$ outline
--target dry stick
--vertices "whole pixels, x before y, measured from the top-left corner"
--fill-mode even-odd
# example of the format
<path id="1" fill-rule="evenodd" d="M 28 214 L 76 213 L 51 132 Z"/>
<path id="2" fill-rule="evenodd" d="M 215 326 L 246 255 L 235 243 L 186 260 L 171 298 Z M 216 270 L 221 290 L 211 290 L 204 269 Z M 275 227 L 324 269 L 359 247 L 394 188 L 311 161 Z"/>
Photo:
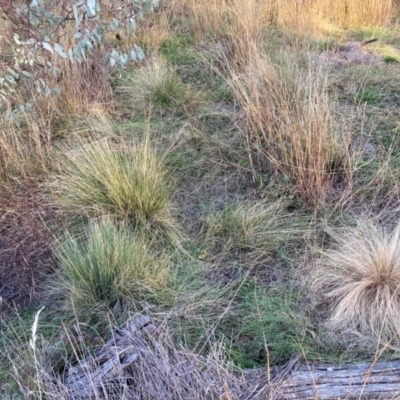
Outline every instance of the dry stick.
<path id="1" fill-rule="evenodd" d="M 378 41 L 378 38 L 372 38 L 372 39 L 365 41 L 360 44 L 364 45 L 362 46 L 367 45 L 374 42 Z"/>

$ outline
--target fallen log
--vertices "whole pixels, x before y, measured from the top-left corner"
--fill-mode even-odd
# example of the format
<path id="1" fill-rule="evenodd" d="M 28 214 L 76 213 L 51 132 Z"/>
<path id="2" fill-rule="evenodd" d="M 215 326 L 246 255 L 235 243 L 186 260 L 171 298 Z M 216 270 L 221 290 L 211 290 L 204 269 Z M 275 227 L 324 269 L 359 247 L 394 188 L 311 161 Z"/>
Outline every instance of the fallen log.
<path id="1" fill-rule="evenodd" d="M 77 365 L 72 366 L 61 376 L 55 378 L 47 377 L 46 384 L 46 398 L 53 400 L 127 399 L 125 400 L 201 400 L 205 399 L 226 400 L 239 399 L 246 383 L 242 376 L 236 376 L 222 366 L 217 358 L 200 356 L 186 349 L 177 350 L 173 343 L 167 334 L 152 324 L 150 318 L 142 317 L 127 322 L 124 326 L 114 331 L 109 340 L 93 355 L 79 361 Z"/>
<path id="2" fill-rule="evenodd" d="M 116 377 L 120 376 L 126 368 L 139 358 L 140 353 L 138 345 L 134 346 L 131 344 L 133 337 L 135 343 L 143 344 L 144 340 L 142 336 L 143 333 L 153 333 L 156 328 L 151 323 L 150 318 L 143 316 L 126 325 L 125 327 L 117 329 L 113 334 L 112 338 L 96 356 L 90 357 L 85 361 L 71 368 L 66 375 L 63 383 L 67 390 L 69 397 L 73 399 L 90 399 L 93 397 L 101 397 L 101 390 L 104 385 L 104 382 L 111 381 Z"/>
<path id="3" fill-rule="evenodd" d="M 49 399 L 107 399 L 112 394 L 113 398 L 130 399 L 203 400 L 207 399 L 234 400 L 296 399 L 300 400 L 317 399 L 393 399 L 400 395 L 400 360 L 383 362 L 351 364 L 352 365 L 312 364 L 302 362 L 301 355 L 292 358 L 284 367 L 271 368 L 270 372 L 265 369 L 247 370 L 242 374 L 225 368 L 219 361 L 217 353 L 214 357 L 206 358 L 184 349 L 178 351 L 165 333 L 156 328 L 148 317 L 139 317 L 118 328 L 104 346 L 93 355 L 73 366 L 56 382 L 52 381 L 53 389 L 49 391 Z"/>
<path id="4" fill-rule="evenodd" d="M 309 364 L 301 363 L 290 372 L 285 377 L 278 373 L 271 384 L 266 386 L 257 393 L 253 400 L 266 399 L 268 395 L 274 399 L 294 399 L 299 400 L 320 399 L 394 399 L 400 395 L 400 361 L 351 364 L 341 366 L 330 364 Z"/>

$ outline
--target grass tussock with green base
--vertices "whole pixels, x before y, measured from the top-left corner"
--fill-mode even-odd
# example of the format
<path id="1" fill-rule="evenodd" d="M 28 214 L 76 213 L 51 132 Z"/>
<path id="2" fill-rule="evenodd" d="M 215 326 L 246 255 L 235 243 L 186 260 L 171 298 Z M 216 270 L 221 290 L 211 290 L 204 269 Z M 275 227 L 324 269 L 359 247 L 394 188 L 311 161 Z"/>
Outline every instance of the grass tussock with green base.
<path id="1" fill-rule="evenodd" d="M 206 225 L 207 225 L 205 237 L 212 239 L 223 246 L 225 252 L 234 249 L 251 251 L 264 258 L 272 256 L 277 251 L 289 242 L 303 239 L 311 232 L 310 220 L 294 212 L 288 212 L 288 202 L 280 200 L 273 203 L 242 201 L 236 204 L 227 204 L 222 211 L 214 211 L 209 214 L 206 219 Z"/>
<path id="2" fill-rule="evenodd" d="M 54 199 L 58 206 L 68 214 L 94 218 L 104 216 L 109 216 L 119 221 L 127 221 L 136 227 L 141 227 L 149 230 L 174 231 L 174 225 L 170 197 L 172 185 L 162 158 L 147 139 L 137 143 L 114 143 L 108 138 L 91 143 L 81 143 L 78 148 L 68 151 L 60 163 L 59 173 L 55 176 L 51 187 Z"/>
<path id="3" fill-rule="evenodd" d="M 371 223 L 364 223 L 357 228 L 347 229 L 334 237 L 336 243 L 334 247 L 324 253 L 315 281 L 316 292 L 328 305 L 330 313 L 328 321 L 329 326 L 337 332 L 357 333 L 375 344 L 399 343 L 400 336 L 400 227 L 398 226 L 392 231 L 385 230 Z"/>
<path id="4" fill-rule="evenodd" d="M 140 307 L 141 302 L 148 301 L 156 302 L 160 300 L 159 293 L 167 286 L 169 275 L 169 266 L 168 259 L 162 254 L 155 255 L 150 251 L 149 247 L 139 235 L 133 235 L 126 225 L 114 226 L 110 220 L 104 219 L 89 225 L 85 238 L 77 239 L 69 235 L 59 247 L 56 254 L 60 267 L 59 287 L 64 297 L 68 302 L 72 302 L 71 307 L 80 315 L 84 315 L 88 310 L 103 307 L 112 308 L 116 306 L 125 304 Z"/>
<path id="5" fill-rule="evenodd" d="M 136 113 L 147 113 L 152 107 L 156 111 L 168 111 L 180 113 L 190 113 L 203 104 L 203 96 L 193 88 L 183 83 L 176 71 L 161 58 L 152 60 L 146 65 L 137 70 L 134 74 L 123 81 L 121 81 L 117 88 L 121 103 L 127 112 Z"/>

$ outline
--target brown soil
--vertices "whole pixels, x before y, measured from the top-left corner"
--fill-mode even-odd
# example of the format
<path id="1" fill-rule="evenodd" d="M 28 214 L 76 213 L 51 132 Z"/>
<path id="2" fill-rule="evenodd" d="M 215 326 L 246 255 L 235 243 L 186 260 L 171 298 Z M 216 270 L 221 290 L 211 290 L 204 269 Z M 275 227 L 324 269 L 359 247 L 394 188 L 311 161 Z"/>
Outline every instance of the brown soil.
<path id="1" fill-rule="evenodd" d="M 43 280 L 45 272 L 49 270 L 49 260 L 51 256 L 51 245 L 54 240 L 52 235 L 46 225 L 54 216 L 55 212 L 45 202 L 38 188 L 31 184 L 24 184 L 5 191 L 1 194 L 0 205 L 0 297 L 2 314 L 12 306 L 27 306 L 40 297 L 40 284 Z"/>
<path id="2" fill-rule="evenodd" d="M 323 62 L 327 62 L 333 65 L 351 64 L 354 63 L 358 64 L 365 63 L 371 64 L 372 63 L 378 63 L 382 62 L 382 57 L 373 53 L 367 49 L 367 44 L 359 42 L 351 42 L 332 51 L 326 51 L 320 54 L 319 59 Z"/>

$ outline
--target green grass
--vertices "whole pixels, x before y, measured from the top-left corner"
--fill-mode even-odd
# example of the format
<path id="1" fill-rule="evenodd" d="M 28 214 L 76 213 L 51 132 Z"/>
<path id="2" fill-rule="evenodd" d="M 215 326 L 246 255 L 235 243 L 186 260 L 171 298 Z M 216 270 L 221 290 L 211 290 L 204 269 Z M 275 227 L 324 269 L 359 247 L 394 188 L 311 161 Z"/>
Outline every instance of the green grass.
<path id="1" fill-rule="evenodd" d="M 61 330 L 62 316 L 59 311 L 50 310 L 48 306 L 39 313 L 36 329 L 36 341 L 32 343 L 33 327 L 38 311 L 33 309 L 15 310 L 9 312 L 7 317 L 1 320 L 0 357 L 0 387 L 2 398 L 7 399 L 25 399 L 43 389 L 42 383 L 38 373 L 43 372 L 47 373 L 51 370 L 57 370 L 63 363 L 62 357 L 67 353 L 68 344 L 61 340 Z"/>
<path id="2" fill-rule="evenodd" d="M 262 365 L 274 365 L 283 363 L 296 354 L 303 353 L 308 354 L 315 345 L 312 336 L 313 327 L 305 312 L 301 311 L 299 295 L 288 287 L 271 286 L 266 288 L 251 283 L 244 286 L 237 300 L 239 309 L 237 314 L 242 316 L 234 321 L 237 337 L 233 344 L 231 358 L 240 365 L 246 368 Z"/>
<path id="3" fill-rule="evenodd" d="M 385 55 L 387 56 L 383 56 L 383 61 L 386 63 L 398 63 L 400 62 L 399 57 L 394 56 L 390 55 Z"/>
<path id="4" fill-rule="evenodd" d="M 306 237 L 310 230 L 308 219 L 295 213 L 290 213 L 287 209 L 290 203 L 283 201 L 278 201 L 274 203 L 252 202 L 247 202 L 243 201 L 237 204 L 228 203 L 221 211 L 212 211 L 206 218 L 206 238 L 225 251 L 239 252 L 246 251 L 254 254 L 258 257 L 265 258 L 271 257 L 290 242 L 302 239 Z"/>
<path id="5" fill-rule="evenodd" d="M 380 102 L 382 98 L 381 94 L 376 90 L 367 88 L 362 88 L 354 97 L 354 102 L 360 104 L 368 103 L 371 104 L 376 104 Z"/>
<path id="6" fill-rule="evenodd" d="M 175 66 L 179 66 L 190 63 L 196 60 L 193 56 L 193 46 L 195 43 L 193 36 L 185 35 L 179 35 L 173 36 L 164 42 L 161 47 L 160 50 L 161 55 L 170 63 Z"/>
<path id="7" fill-rule="evenodd" d="M 113 308 L 122 307 L 127 304 L 140 309 L 145 302 L 156 303 L 161 301 L 160 291 L 165 296 L 162 301 L 167 302 L 167 291 L 163 291 L 168 285 L 170 271 L 168 260 L 163 254 L 152 254 L 148 244 L 138 234 L 133 235 L 126 225 L 115 226 L 107 219 L 92 223 L 88 228 L 85 238 L 77 239 L 69 235 L 57 249 L 56 254 L 60 267 L 57 279 L 59 283 L 61 293 L 71 308 L 80 316 L 88 314 L 90 309 Z"/>

